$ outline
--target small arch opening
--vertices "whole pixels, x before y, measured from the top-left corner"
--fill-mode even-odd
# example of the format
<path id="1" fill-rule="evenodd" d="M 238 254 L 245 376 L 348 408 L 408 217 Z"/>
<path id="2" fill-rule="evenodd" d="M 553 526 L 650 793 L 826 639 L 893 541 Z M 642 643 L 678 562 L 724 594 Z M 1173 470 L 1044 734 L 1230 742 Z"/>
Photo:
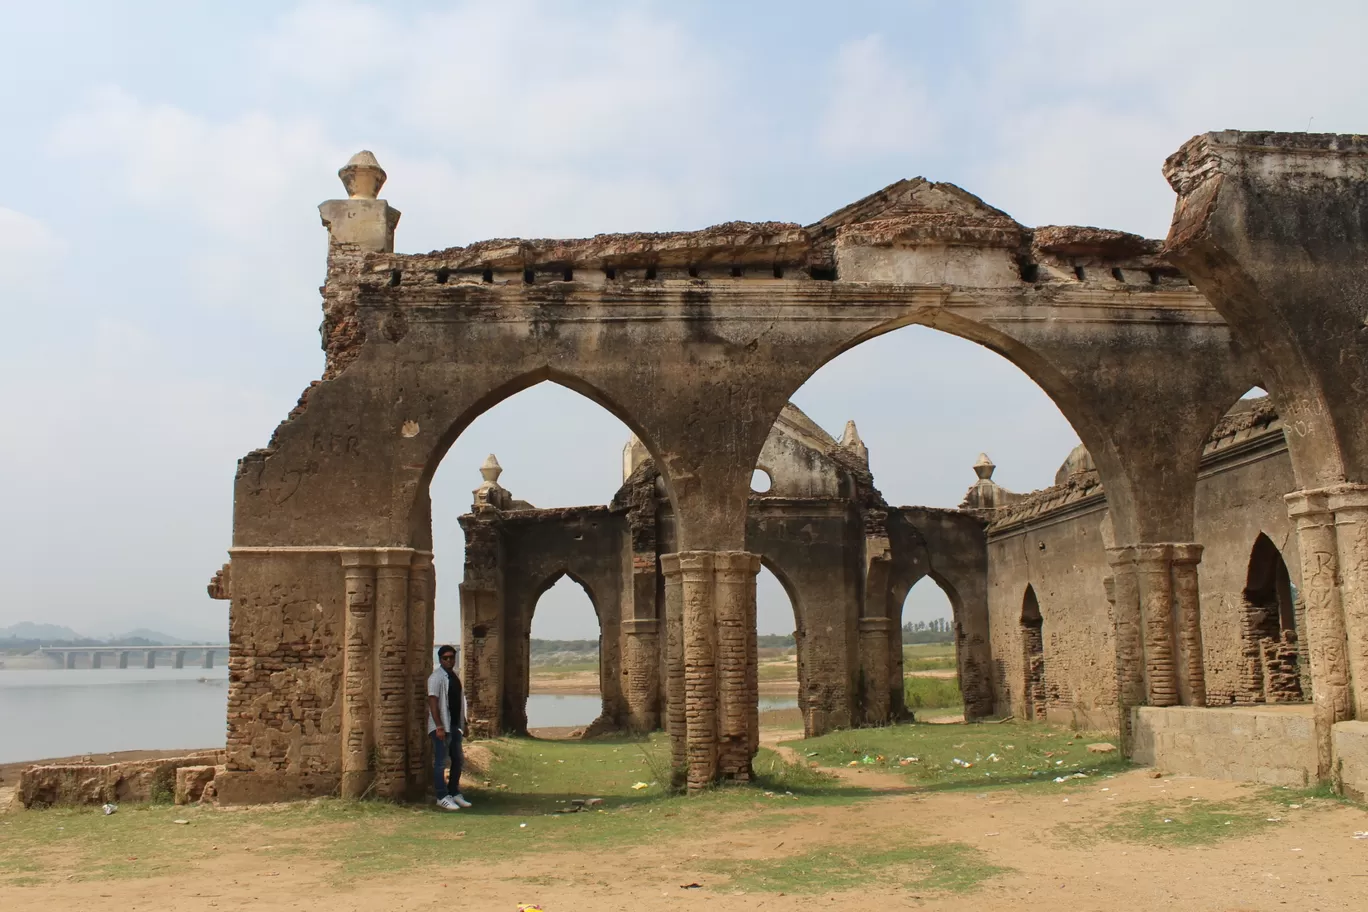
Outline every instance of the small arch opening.
<path id="1" fill-rule="evenodd" d="M 524 284 L 531 285 L 535 283 L 535 271 L 531 267 L 523 270 L 523 280 Z"/>
<path id="2" fill-rule="evenodd" d="M 908 591 L 899 609 L 900 633 L 899 675 L 901 686 L 902 708 L 918 718 L 950 714 L 962 709 L 964 700 L 959 677 L 959 649 L 953 599 L 934 577 L 927 575 L 921 577 Z"/>
<path id="3" fill-rule="evenodd" d="M 1301 680 L 1302 660 L 1302 639 L 1299 635 L 1299 601 L 1286 564 L 1277 548 L 1267 535 L 1260 533 L 1252 547 L 1243 597 L 1244 607 L 1241 632 L 1243 661 L 1239 702 L 1295 703 L 1304 701 L 1304 688 Z"/>
<path id="4" fill-rule="evenodd" d="M 452 270 L 445 268 L 438 268 L 435 273 L 435 279 L 438 284 L 446 284 L 448 281 Z"/>
<path id="5" fill-rule="evenodd" d="M 1020 622 L 1023 663 L 1025 719 L 1044 721 L 1047 715 L 1047 693 L 1043 630 L 1043 618 L 1034 588 L 1029 583 L 1023 597 Z"/>
<path id="6" fill-rule="evenodd" d="M 752 492 L 762 494 L 769 493 L 773 486 L 772 478 L 768 471 L 762 468 L 757 467 L 753 472 L 751 482 L 751 488 Z"/>
<path id="7" fill-rule="evenodd" d="M 493 270 L 490 268 L 486 268 L 482 270 L 481 279 L 484 284 L 493 284 Z"/>
<path id="8" fill-rule="evenodd" d="M 1073 271 L 1076 278 L 1079 282 L 1086 281 L 1086 273 L 1083 266 L 1075 266 Z"/>

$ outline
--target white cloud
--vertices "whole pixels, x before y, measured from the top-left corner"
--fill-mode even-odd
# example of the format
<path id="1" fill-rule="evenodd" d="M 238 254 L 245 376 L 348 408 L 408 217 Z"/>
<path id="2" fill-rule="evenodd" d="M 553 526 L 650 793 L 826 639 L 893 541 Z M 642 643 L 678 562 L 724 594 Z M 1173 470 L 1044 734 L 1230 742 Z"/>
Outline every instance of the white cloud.
<path id="1" fill-rule="evenodd" d="M 826 90 L 826 104 L 818 134 L 819 144 L 826 153 L 845 159 L 867 159 L 883 155 L 909 155 L 930 145 L 939 138 L 940 117 L 927 92 L 925 84 L 912 65 L 893 61 L 882 35 L 874 34 L 844 44 L 838 49 L 831 67 L 831 81 Z"/>
<path id="2" fill-rule="evenodd" d="M 66 243 L 42 221 L 12 209 L 0 207 L 0 312 L 18 313 L 20 309 L 39 305 L 38 297 L 51 286 L 54 273 L 58 270 L 60 259 L 68 249 Z"/>

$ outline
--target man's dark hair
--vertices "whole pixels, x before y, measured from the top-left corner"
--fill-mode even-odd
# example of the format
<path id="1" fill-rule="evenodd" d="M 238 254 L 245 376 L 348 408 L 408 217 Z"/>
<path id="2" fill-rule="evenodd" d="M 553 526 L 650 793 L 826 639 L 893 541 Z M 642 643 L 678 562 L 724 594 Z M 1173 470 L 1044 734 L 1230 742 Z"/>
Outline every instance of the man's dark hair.
<path id="1" fill-rule="evenodd" d="M 437 655 L 440 658 L 448 654 L 454 655 L 456 651 L 455 647 L 450 645 L 444 645 L 438 648 Z"/>

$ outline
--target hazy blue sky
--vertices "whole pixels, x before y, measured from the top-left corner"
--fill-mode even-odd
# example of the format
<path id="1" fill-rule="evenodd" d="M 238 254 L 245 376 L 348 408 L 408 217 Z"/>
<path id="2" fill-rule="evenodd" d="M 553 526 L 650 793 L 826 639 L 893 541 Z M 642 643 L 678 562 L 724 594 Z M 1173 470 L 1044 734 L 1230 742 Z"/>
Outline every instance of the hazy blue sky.
<path id="1" fill-rule="evenodd" d="M 144 625 L 196 636 L 223 632 L 227 607 L 203 592 L 230 541 L 231 482 L 236 458 L 263 443 L 322 365 L 317 332 L 325 239 L 315 205 L 342 192 L 334 172 L 355 150 L 372 148 L 391 176 L 383 194 L 404 213 L 396 246 L 418 252 L 494 236 L 579 236 L 601 231 L 697 228 L 729 219 L 813 220 L 896 179 L 918 175 L 955 182 L 1028 224 L 1096 224 L 1162 237 L 1174 202 L 1159 166 L 1192 133 L 1227 127 L 1352 132 L 1368 129 L 1368 8 L 1359 3 L 1261 2 L 697 3 L 532 2 L 398 3 L 3 2 L 5 49 L 0 64 L 0 303 L 6 335 L 0 350 L 1 626 L 26 619 L 64 623 L 96 635 Z M 799 393 L 798 404 L 831 432 L 853 417 L 870 447 L 878 484 L 892 503 L 958 504 L 980 449 L 995 457 L 1003 485 L 1022 490 L 1046 485 L 1075 438 L 1053 405 L 1012 366 L 970 343 L 911 328 L 873 341 L 828 366 Z M 606 501 L 619 483 L 623 426 L 561 388 L 534 388 L 488 412 L 457 442 L 434 485 L 441 635 L 456 631 L 462 513 L 486 453 L 498 453 L 509 489 L 541 506 Z M 557 587 L 537 616 L 541 636 L 592 636 L 592 613 Z M 783 593 L 762 583 L 762 629 L 791 630 Z M 942 609 L 916 595 L 919 618 Z"/>

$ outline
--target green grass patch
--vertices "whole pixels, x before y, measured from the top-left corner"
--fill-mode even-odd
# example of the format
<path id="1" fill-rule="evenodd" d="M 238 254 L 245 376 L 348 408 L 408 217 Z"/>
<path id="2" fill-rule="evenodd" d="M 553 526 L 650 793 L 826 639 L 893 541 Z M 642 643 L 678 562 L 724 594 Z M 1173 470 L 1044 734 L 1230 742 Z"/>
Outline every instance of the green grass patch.
<path id="1" fill-rule="evenodd" d="M 557 663 L 533 664 L 530 670 L 532 677 L 549 677 L 554 678 L 587 672 L 600 672 L 600 662 L 596 660 L 570 661 Z"/>
<path id="2" fill-rule="evenodd" d="M 1106 735 L 1078 738 L 1075 734 L 1041 723 L 973 724 L 910 724 L 835 732 L 812 739 L 787 742 L 799 755 L 829 767 L 852 765 L 900 773 L 911 783 L 937 789 L 958 788 L 981 788 L 994 785 L 1050 782 L 1055 787 L 1082 782 L 1129 767 L 1119 751 L 1106 754 L 1088 753 L 1086 744 L 1107 739 Z M 1080 772 L 1087 778 L 1069 778 Z M 1054 783 L 1055 778 L 1064 778 L 1064 783 Z"/>
<path id="3" fill-rule="evenodd" d="M 939 670 L 951 670 L 957 668 L 954 643 L 943 644 L 929 644 L 909 645 L 903 647 L 903 658 L 904 672 Z"/>
<path id="4" fill-rule="evenodd" d="M 760 663 L 757 669 L 759 681 L 776 681 L 781 680 L 797 682 L 797 667 L 795 663 L 781 661 Z"/>
<path id="5" fill-rule="evenodd" d="M 1287 819 L 1285 805 L 1275 804 L 1262 797 L 1253 797 L 1218 802 L 1179 799 L 1158 804 L 1154 801 L 1122 808 L 1104 822 L 1095 826 L 1070 824 L 1060 828 L 1061 835 L 1085 842 L 1100 840 L 1170 847 L 1208 846 L 1222 841 L 1254 835 L 1281 825 Z"/>
<path id="6" fill-rule="evenodd" d="M 963 706 L 963 699 L 957 678 L 908 677 L 903 680 L 904 704 L 908 710 L 947 708 Z"/>
<path id="7" fill-rule="evenodd" d="M 989 863 L 985 854 L 970 846 L 959 843 L 910 843 L 893 848 L 869 849 L 849 845 L 824 846 L 807 853 L 776 859 L 754 860 L 738 859 L 708 863 L 704 869 L 727 877 L 732 887 L 750 892 L 825 893 L 879 886 L 892 886 L 929 891 L 967 892 L 989 878 L 1010 870 Z"/>

